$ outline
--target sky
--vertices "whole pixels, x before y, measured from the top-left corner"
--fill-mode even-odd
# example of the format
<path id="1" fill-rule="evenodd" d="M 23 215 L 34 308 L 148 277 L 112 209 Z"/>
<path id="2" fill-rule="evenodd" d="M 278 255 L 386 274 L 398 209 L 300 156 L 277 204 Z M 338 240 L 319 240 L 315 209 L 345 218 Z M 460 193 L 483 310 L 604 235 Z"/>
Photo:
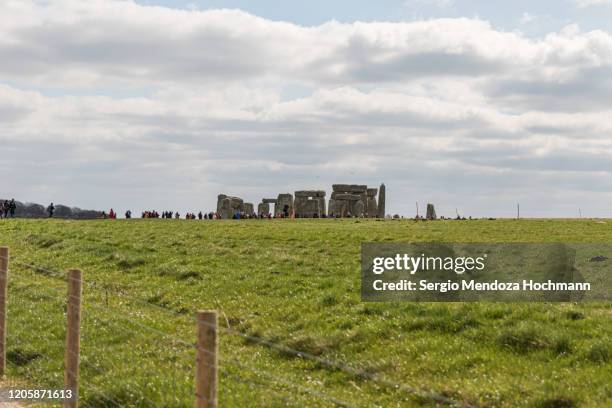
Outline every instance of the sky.
<path id="1" fill-rule="evenodd" d="M 611 217 L 612 213 L 612 37 L 612 0 L 502 1 L 422 0 L 259 1 L 77 1 L 0 0 L 0 173 L 0 196 L 45 204 L 51 201 L 87 209 L 200 211 L 215 209 L 217 194 L 236 195 L 256 204 L 263 198 L 304 189 L 323 189 L 329 195 L 333 183 L 386 184 L 388 213 L 410 216 L 431 201 L 440 215 L 513 217 L 519 202 L 524 217 Z"/>

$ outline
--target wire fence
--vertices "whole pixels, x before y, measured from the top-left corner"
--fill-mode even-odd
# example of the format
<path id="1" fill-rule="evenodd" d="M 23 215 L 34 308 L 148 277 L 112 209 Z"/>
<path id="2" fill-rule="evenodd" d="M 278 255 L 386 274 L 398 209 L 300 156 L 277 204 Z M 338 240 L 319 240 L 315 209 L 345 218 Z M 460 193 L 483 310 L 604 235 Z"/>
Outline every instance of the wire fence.
<path id="1" fill-rule="evenodd" d="M 375 389 L 386 389 L 399 401 L 411 398 L 437 405 L 470 407 L 466 402 L 455 400 L 437 392 L 399 383 L 361 368 L 363 362 L 348 362 L 326 358 L 285 345 L 279 341 L 250 334 L 230 326 L 226 319 L 225 327 L 130 294 L 127 288 L 87 279 L 76 279 L 83 290 L 83 311 L 80 323 L 80 348 L 75 351 L 66 348 L 66 313 L 75 294 L 66 293 L 66 285 L 76 280 L 71 275 L 0 253 L 0 284 L 10 276 L 10 289 L 3 299 L 0 289 L 0 308 L 9 298 L 8 320 L 3 332 L 8 334 L 1 350 L 6 356 L 10 374 L 24 379 L 28 385 L 46 389 L 66 389 L 65 381 L 70 375 L 78 377 L 79 407 L 183 407 L 187 406 L 216 407 L 217 375 L 220 382 L 221 406 L 257 406 L 320 406 L 355 407 L 384 405 L 365 401 L 354 379 L 368 383 Z M 260 350 L 252 352 L 252 345 L 293 357 L 275 367 L 260 356 Z M 325 370 L 322 381 L 308 381 L 313 372 L 293 366 L 306 361 Z M 220 345 L 220 353 L 213 345 L 202 343 L 196 335 L 196 328 L 212 333 Z M 81 364 L 72 371 L 67 362 L 71 353 L 77 355 Z M 199 386 L 211 386 L 215 396 L 203 396 L 198 393 Z M 203 385 L 199 372 L 214 370 L 214 379 L 207 378 Z M 326 383 L 325 373 L 330 374 L 344 386 Z"/>

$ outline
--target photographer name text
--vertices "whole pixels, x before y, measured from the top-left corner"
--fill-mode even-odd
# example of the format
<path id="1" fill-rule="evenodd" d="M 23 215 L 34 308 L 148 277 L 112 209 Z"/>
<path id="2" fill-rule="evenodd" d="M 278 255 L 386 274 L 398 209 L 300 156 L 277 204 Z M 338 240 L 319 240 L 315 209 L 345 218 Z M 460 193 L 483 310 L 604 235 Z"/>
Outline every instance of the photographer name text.
<path id="1" fill-rule="evenodd" d="M 424 291 L 431 292 L 433 291 L 443 293 L 458 291 L 588 291 L 592 289 L 590 283 L 582 282 L 554 282 L 550 280 L 543 282 L 538 282 L 531 280 L 523 280 L 520 282 L 501 282 L 496 280 L 491 282 L 479 282 L 472 280 L 468 280 L 440 282 L 431 282 L 425 279 L 414 281 L 404 279 L 394 282 L 386 282 L 382 280 L 374 280 L 372 286 L 375 291 Z"/>

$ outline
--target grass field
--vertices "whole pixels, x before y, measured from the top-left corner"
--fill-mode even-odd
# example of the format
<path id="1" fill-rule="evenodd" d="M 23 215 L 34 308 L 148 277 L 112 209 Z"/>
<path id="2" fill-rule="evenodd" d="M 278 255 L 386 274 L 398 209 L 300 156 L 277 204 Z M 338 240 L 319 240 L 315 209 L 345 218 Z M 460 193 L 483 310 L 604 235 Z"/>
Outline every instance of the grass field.
<path id="1" fill-rule="evenodd" d="M 82 267 L 86 281 L 94 286 L 85 286 L 82 343 L 82 406 L 163 406 L 192 406 L 194 350 L 187 343 L 195 342 L 194 312 L 199 309 L 219 309 L 221 325 L 232 330 L 220 334 L 221 374 L 219 399 L 221 407 L 332 406 L 342 402 L 349 406 L 370 407 L 429 406 L 439 404 L 433 394 L 478 406 L 516 406 L 559 407 L 612 405 L 612 308 L 610 303 L 363 303 L 360 299 L 360 242 L 373 241 L 514 242 L 612 242 L 612 221 L 605 223 L 588 220 L 454 221 L 320 220 L 185 221 L 155 220 L 113 221 L 9 220 L 0 222 L 0 245 L 9 245 L 16 262 L 11 265 L 9 317 L 9 374 L 39 386 L 62 385 L 65 280 L 16 264 L 21 261 L 59 272 L 70 267 Z M 284 347 L 303 351 L 319 358 L 314 360 L 289 353 Z M 323 360 L 351 367 L 343 370 Z M 409 387 L 392 387 L 391 382 Z"/>

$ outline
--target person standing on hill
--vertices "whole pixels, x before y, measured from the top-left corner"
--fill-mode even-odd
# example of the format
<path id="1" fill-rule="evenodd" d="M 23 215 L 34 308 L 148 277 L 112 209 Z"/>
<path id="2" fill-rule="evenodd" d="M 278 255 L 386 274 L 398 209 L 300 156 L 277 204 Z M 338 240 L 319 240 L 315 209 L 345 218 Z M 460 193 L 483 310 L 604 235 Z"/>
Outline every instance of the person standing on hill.
<path id="1" fill-rule="evenodd" d="M 52 203 L 47 207 L 47 211 L 49 215 L 49 218 L 53 218 L 54 213 L 55 209 L 55 207 L 53 203 Z"/>
<path id="2" fill-rule="evenodd" d="M 9 204 L 9 210 L 11 218 L 14 218 L 16 209 L 16 203 L 14 199 L 11 199 L 10 203 Z"/>
<path id="3" fill-rule="evenodd" d="M 131 219 L 132 215 L 131 210 L 127 210 L 125 214 L 125 218 L 127 219 Z"/>

